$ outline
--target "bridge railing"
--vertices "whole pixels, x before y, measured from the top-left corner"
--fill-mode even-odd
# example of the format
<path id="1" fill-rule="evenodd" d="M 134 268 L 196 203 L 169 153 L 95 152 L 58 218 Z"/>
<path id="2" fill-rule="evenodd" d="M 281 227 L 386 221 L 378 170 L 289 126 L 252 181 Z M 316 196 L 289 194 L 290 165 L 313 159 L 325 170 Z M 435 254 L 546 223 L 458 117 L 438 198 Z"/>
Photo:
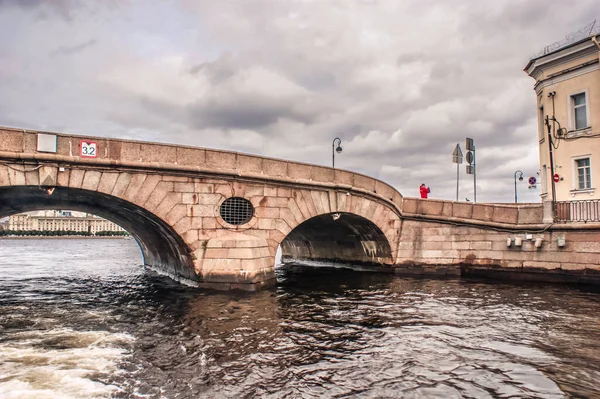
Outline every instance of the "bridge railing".
<path id="1" fill-rule="evenodd" d="M 591 200 L 567 201 L 555 202 L 554 209 L 555 221 L 560 222 L 600 222 L 600 200 L 596 199 Z"/>

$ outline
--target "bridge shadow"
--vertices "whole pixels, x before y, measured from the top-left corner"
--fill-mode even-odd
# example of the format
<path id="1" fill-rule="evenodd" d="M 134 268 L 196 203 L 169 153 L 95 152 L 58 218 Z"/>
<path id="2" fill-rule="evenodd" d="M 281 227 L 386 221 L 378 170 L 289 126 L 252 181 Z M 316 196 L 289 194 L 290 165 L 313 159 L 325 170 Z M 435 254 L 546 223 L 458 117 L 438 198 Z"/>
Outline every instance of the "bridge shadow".
<path id="1" fill-rule="evenodd" d="M 337 266 L 345 266 L 355 269 L 367 268 L 371 270 L 393 264 L 392 250 L 387 238 L 378 226 L 364 217 L 350 213 L 330 213 L 317 216 L 305 221 L 291 231 L 281 244 L 282 258 L 282 263 L 301 263 L 307 265 L 313 264 Z"/>

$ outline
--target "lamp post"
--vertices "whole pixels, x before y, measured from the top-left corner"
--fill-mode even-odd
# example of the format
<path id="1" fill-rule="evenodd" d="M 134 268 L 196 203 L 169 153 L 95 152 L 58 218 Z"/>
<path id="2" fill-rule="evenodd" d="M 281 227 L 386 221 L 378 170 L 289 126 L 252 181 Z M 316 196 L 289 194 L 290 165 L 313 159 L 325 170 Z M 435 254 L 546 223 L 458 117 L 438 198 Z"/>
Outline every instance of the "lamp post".
<path id="1" fill-rule="evenodd" d="M 518 180 L 521 181 L 523 180 L 523 172 L 519 170 L 516 170 L 514 174 L 514 193 L 515 203 L 519 202 L 518 201 L 517 190 L 517 174 L 519 174 L 519 176 Z"/>
<path id="2" fill-rule="evenodd" d="M 332 144 L 332 167 L 335 168 L 335 153 L 341 153 L 342 151 L 341 143 L 341 139 L 336 137 L 333 141 Z M 336 148 L 336 140 L 338 144 Z"/>

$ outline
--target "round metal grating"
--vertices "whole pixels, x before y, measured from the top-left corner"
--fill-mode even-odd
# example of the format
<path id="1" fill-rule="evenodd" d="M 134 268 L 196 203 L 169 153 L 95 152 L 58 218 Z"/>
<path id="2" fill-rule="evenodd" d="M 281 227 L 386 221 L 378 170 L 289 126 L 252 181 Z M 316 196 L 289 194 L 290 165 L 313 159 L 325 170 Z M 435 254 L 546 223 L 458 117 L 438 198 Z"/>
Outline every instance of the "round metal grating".
<path id="1" fill-rule="evenodd" d="M 240 225 L 249 222 L 253 216 L 254 212 L 254 208 L 249 200 L 239 197 L 232 197 L 225 200 L 220 207 L 220 215 L 225 222 L 234 225 Z"/>

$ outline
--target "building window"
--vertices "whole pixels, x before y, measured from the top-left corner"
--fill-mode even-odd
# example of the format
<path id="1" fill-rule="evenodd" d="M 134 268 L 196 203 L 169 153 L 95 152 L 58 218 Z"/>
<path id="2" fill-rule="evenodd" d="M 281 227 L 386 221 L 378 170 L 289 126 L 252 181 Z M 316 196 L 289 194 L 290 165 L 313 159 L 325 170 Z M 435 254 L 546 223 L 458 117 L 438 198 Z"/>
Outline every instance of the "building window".
<path id="1" fill-rule="evenodd" d="M 544 140 L 545 137 L 544 132 L 545 134 L 544 117 L 545 119 L 544 112 L 544 108 L 542 105 L 539 109 L 539 137 L 540 141 Z"/>
<path id="2" fill-rule="evenodd" d="M 581 158 L 575 160 L 576 171 L 577 175 L 577 180 L 576 189 L 581 190 L 590 189 L 592 188 L 591 181 L 591 175 L 590 158 Z"/>
<path id="3" fill-rule="evenodd" d="M 580 93 L 571 96 L 572 107 L 573 111 L 574 125 L 575 130 L 583 129 L 589 127 L 587 119 L 587 114 L 586 93 Z"/>

